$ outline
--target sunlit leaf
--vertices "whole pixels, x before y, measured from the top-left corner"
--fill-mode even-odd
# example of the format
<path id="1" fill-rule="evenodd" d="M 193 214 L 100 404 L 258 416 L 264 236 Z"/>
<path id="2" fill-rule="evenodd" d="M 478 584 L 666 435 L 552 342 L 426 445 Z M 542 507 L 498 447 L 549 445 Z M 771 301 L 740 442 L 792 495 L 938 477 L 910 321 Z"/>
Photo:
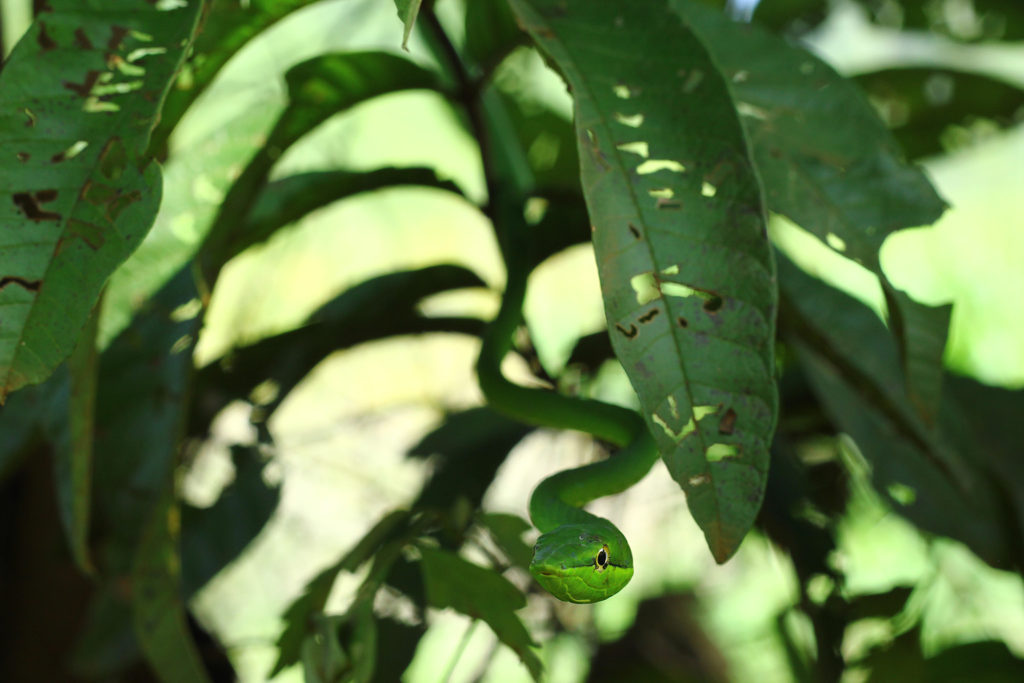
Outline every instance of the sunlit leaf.
<path id="1" fill-rule="evenodd" d="M 374 97 L 402 90 L 437 87 L 437 79 L 433 73 L 403 58 L 382 51 L 322 55 L 297 64 L 286 73 L 289 96 L 289 103 L 272 128 L 264 146 L 258 149 L 226 195 L 204 245 L 202 259 L 210 285 L 236 245 L 246 241 L 244 231 L 247 225 L 244 219 L 255 203 L 257 195 L 264 185 L 275 162 L 293 143 L 332 116 Z"/>
<path id="2" fill-rule="evenodd" d="M 602 3 L 516 0 L 512 5 L 529 32 L 564 74 L 575 99 L 577 135 L 583 187 L 594 230 L 594 243 L 612 344 L 638 394 L 645 417 L 671 473 L 686 492 L 691 513 L 704 532 L 715 558 L 722 563 L 734 553 L 754 520 L 763 496 L 777 403 L 773 375 L 773 354 L 775 293 L 774 272 L 758 182 L 748 157 L 743 131 L 725 83 L 704 47 L 662 0 L 645 0 L 625 7 Z"/>
<path id="3" fill-rule="evenodd" d="M 0 403 L 12 390 L 44 380 L 71 352 L 107 277 L 135 248 L 151 226 L 160 198 L 160 171 L 144 157 L 151 129 L 167 89 L 189 44 L 201 4 L 196 0 L 177 4 L 173 9 L 126 0 L 84 6 L 76 0 L 52 0 L 41 4 L 38 18 L 0 71 L 0 145 L 6 152 L 0 160 L 0 202 L 6 206 L 0 249 Z"/>
<path id="4" fill-rule="evenodd" d="M 469 562 L 450 552 L 421 546 L 423 579 L 429 603 L 436 608 L 451 608 L 470 617 L 481 619 L 491 627 L 501 642 L 514 650 L 535 680 L 540 680 L 541 662 L 532 649 L 535 644 L 515 612 L 525 606 L 525 598 L 510 582 L 499 574 Z"/>

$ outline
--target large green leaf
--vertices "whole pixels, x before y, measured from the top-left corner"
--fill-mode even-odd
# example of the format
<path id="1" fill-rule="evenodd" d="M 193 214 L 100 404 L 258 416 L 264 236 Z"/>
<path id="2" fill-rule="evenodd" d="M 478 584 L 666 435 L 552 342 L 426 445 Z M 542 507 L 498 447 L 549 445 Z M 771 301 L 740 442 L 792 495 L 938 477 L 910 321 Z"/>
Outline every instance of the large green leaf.
<path id="1" fill-rule="evenodd" d="M 258 192 L 262 189 L 275 162 L 293 143 L 332 116 L 374 97 L 404 89 L 433 88 L 437 86 L 436 75 L 403 58 L 383 52 L 360 52 L 318 56 L 292 67 L 286 74 L 289 96 L 289 104 L 275 123 L 264 146 L 257 150 L 226 196 L 204 244 L 202 260 L 209 284 L 213 284 L 220 269 L 232 252 L 233 245 L 245 242 L 246 216 L 253 206 Z"/>
<path id="2" fill-rule="evenodd" d="M 481 619 L 489 625 L 501 642 L 514 650 L 535 680 L 539 680 L 542 666 L 539 659 L 532 649 L 535 644 L 514 611 L 526 606 L 525 598 L 514 585 L 495 571 L 470 563 L 453 553 L 420 545 L 423 579 L 429 604 L 437 608 L 451 608 L 468 616 Z"/>
<path id="3" fill-rule="evenodd" d="M 206 89 L 229 59 L 247 43 L 261 32 L 292 12 L 314 2 L 316 0 L 209 0 L 209 9 L 203 20 L 202 30 L 196 37 L 191 53 L 176 87 L 168 94 L 158 127 L 154 131 L 153 148 L 163 147 L 172 131 L 189 107 Z"/>
<path id="4" fill-rule="evenodd" d="M 724 81 L 702 44 L 662 0 L 631 3 L 628 9 L 609 3 L 515 0 L 513 6 L 531 35 L 565 75 L 575 99 L 577 135 L 583 186 L 594 229 L 594 242 L 612 343 L 639 396 L 644 415 L 672 475 L 686 492 L 689 506 L 717 561 L 729 559 L 752 524 L 763 497 L 777 401 L 773 375 L 775 299 L 774 270 L 757 179 L 749 160 L 743 132 Z"/>
<path id="5" fill-rule="evenodd" d="M 902 228 L 931 224 L 946 208 L 920 169 L 905 163 L 901 149 L 859 89 L 818 58 L 755 25 L 737 24 L 721 14 L 688 0 L 670 0 L 704 38 L 722 70 L 730 76 L 732 91 L 751 143 L 769 209 L 787 217 L 822 240 L 828 247 L 876 272 L 887 290 L 895 292 L 881 268 L 878 251 L 889 234 Z M 940 389 L 941 358 L 948 327 L 941 314 L 905 295 L 889 296 L 891 311 L 915 403 L 923 407 L 925 418 L 940 399 L 936 392 Z M 915 333 L 903 334 L 899 321 L 914 321 Z"/>
<path id="6" fill-rule="evenodd" d="M 0 403 L 12 390 L 44 380 L 71 352 L 106 279 L 140 242 L 152 223 L 160 199 L 160 172 L 144 157 L 150 132 L 174 73 L 190 43 L 201 3 L 197 0 L 166 6 L 129 0 L 84 5 L 77 0 L 49 0 L 0 73 L 0 147 L 6 151 L 0 162 L 0 204 L 6 207 L 0 238 Z"/>

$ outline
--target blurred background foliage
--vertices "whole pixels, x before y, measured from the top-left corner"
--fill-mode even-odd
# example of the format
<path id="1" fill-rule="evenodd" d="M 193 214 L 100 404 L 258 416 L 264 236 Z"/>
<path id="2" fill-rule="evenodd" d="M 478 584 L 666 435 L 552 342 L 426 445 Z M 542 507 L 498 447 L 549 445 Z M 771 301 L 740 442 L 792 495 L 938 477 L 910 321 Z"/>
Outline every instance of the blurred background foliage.
<path id="1" fill-rule="evenodd" d="M 181 497 L 182 581 L 200 654 L 214 680 L 336 680 L 376 651 L 376 681 L 523 681 L 531 677 L 515 653 L 462 610 L 427 609 L 458 598 L 425 594 L 411 563 L 459 574 L 440 559 L 397 557 L 387 566 L 361 562 L 433 520 L 439 545 L 501 569 L 529 597 L 521 614 L 550 681 L 1020 680 L 1024 643 L 1024 591 L 1015 561 L 988 564 L 978 557 L 986 528 L 972 546 L 924 531 L 895 510 L 914 501 L 914 489 L 895 483 L 880 492 L 857 445 L 826 419 L 803 377 L 784 376 L 782 419 L 760 524 L 730 563 L 716 567 L 674 484 L 659 466 L 640 485 L 593 508 L 617 521 L 632 543 L 639 571 L 622 595 L 591 607 L 556 603 L 529 585 L 525 509 L 532 487 L 550 473 L 585 462 L 600 448 L 586 437 L 524 428 L 484 410 L 473 371 L 481 323 L 495 313 L 504 275 L 492 231 L 475 205 L 487 195 L 476 142 L 449 101 L 411 76 L 409 88 L 368 99 L 275 147 L 275 120 L 296 108 L 284 76 L 292 66 L 321 54 L 378 50 L 403 56 L 431 73 L 438 67 L 420 30 L 400 49 L 402 27 L 391 1 L 272 2 L 216 0 L 213 12 L 236 17 L 204 36 L 168 105 L 153 145 L 165 160 L 164 197 L 154 230 L 108 285 L 98 335 L 106 363 L 114 395 L 97 399 L 111 415 L 97 441 L 93 551 L 127 577 L 134 569 L 117 534 L 141 534 L 140 502 L 161 495 L 161 472 L 175 461 L 166 444 L 152 443 L 154 472 L 122 471 L 101 459 L 122 441 L 149 442 L 153 421 L 182 421 L 190 438 L 186 458 L 175 470 Z M 974 425 L 973 447 L 1002 462 L 1009 490 L 1022 496 L 1024 349 L 1024 229 L 1019 196 L 1024 184 L 1024 6 L 1017 0 L 739 0 L 711 3 L 802 42 L 862 87 L 909 157 L 921 163 L 951 208 L 935 226 L 891 236 L 881 255 L 891 281 L 925 303 L 954 303 L 946 368 L 999 389 L 952 377 L 946 388 L 964 399 L 947 417 Z M 47 450 L 59 452 L 63 426 L 40 419 L 67 398 L 59 376 L 4 407 L 0 539 L 3 594 L 3 680 L 149 680 L 126 600 L 128 579 L 95 583 L 77 573 L 65 547 Z M 593 253 L 572 234 L 532 274 L 525 313 L 531 342 L 506 370 L 521 381 L 550 380 L 564 388 L 631 406 L 636 400 L 620 367 L 609 359 Z M 494 82 L 512 114 L 534 170 L 546 186 L 578 194 L 570 98 L 516 28 L 502 2 L 438 0 L 434 11 L 457 47 L 495 69 Z M 407 168 L 413 175 L 356 188 L 334 175 L 312 211 L 269 224 L 258 243 L 224 245 L 227 260 L 202 322 L 186 311 L 196 292 L 187 267 L 256 150 L 265 150 L 266 216 L 293 204 L 285 180 L 303 175 Z M 884 301 L 876 279 L 779 217 L 772 220 L 774 242 L 800 267 L 879 312 Z M 167 352 L 196 334 L 193 398 L 189 405 L 139 403 L 153 388 L 174 396 L 185 356 Z M 3 0 L 3 42 L 8 51 L 30 16 L 30 2 Z M 586 216 L 551 212 L 548 219 L 586 236 Z M 147 332 L 146 316 L 173 313 L 178 327 Z M 151 354 L 152 375 L 137 377 L 132 354 Z M 1015 501 L 996 502 L 1011 517 Z"/>

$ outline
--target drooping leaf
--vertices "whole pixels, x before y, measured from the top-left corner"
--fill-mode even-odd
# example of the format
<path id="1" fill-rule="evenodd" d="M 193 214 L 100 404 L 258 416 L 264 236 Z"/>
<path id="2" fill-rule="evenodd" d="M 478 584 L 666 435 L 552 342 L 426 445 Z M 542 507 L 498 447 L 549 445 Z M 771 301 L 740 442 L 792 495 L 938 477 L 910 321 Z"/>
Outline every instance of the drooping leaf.
<path id="1" fill-rule="evenodd" d="M 203 434 L 214 416 L 231 400 L 248 398 L 251 391 L 262 382 L 269 380 L 276 385 L 276 397 L 263 407 L 264 417 L 269 416 L 299 382 L 330 353 L 363 342 L 395 335 L 440 331 L 478 333 L 482 326 L 479 321 L 462 318 L 432 318 L 420 316 L 414 306 L 425 296 L 450 289 L 478 286 L 483 282 L 472 272 L 458 266 L 442 265 L 417 270 L 391 273 L 364 282 L 346 291 L 311 315 L 305 326 L 233 351 L 225 365 L 213 364 L 201 369 L 196 378 L 196 394 L 204 397 L 195 406 L 203 412 L 192 417 L 191 433 Z"/>
<path id="2" fill-rule="evenodd" d="M 907 383 L 908 396 L 921 418 L 929 425 L 933 422 L 940 408 L 944 370 L 943 359 L 952 311 L 952 305 L 928 306 L 911 299 L 906 293 L 886 285 L 884 289 L 889 306 L 891 332 L 896 336 L 900 350 L 903 373 Z"/>
<path id="3" fill-rule="evenodd" d="M 889 234 L 900 229 L 931 224 L 940 217 L 946 207 L 920 169 L 906 163 L 901 149 L 860 90 L 820 59 L 757 26 L 732 22 L 725 16 L 689 0 L 670 0 L 672 6 L 694 26 L 731 82 L 731 89 L 749 138 L 769 209 L 792 220 L 837 252 L 875 272 L 886 287 L 892 290 L 880 265 L 879 250 Z M 947 335 L 947 326 L 913 299 L 905 295 L 890 299 L 901 308 L 892 317 L 934 324 L 927 329 L 919 328 L 920 334 L 900 336 L 905 358 L 914 359 L 916 373 L 941 374 L 941 364 L 934 358 L 932 342 Z M 929 347 L 919 350 L 912 345 L 923 338 Z M 938 397 L 923 396 L 924 404 L 937 404 Z M 930 358 L 934 365 L 927 369 L 920 363 Z"/>
<path id="4" fill-rule="evenodd" d="M 764 491 L 770 441 L 776 414 L 773 357 L 775 292 L 774 271 L 757 179 L 749 160 L 743 133 L 725 82 L 702 44 L 663 0 L 632 3 L 627 11 L 616 4 L 517 0 L 512 4 L 526 28 L 566 77 L 575 100 L 577 136 L 583 186 L 594 230 L 594 242 L 612 344 L 639 396 L 643 412 L 669 470 L 687 494 L 688 505 L 719 563 L 731 557 L 755 519 Z"/>
<path id="5" fill-rule="evenodd" d="M 196 0 L 171 7 L 120 0 L 84 7 L 76 0 L 49 0 L 0 73 L 0 145 L 6 152 L 0 160 L 0 204 L 6 205 L 0 249 L 0 403 L 12 390 L 44 380 L 71 352 L 107 277 L 137 246 L 150 227 L 160 199 L 160 171 L 144 157 L 150 132 L 172 78 L 189 45 L 201 4 Z"/>
<path id="6" fill-rule="evenodd" d="M 1017 122 L 1024 103 L 1024 90 L 1011 84 L 989 76 L 948 69 L 916 67 L 886 69 L 858 75 L 853 80 L 863 88 L 882 113 L 892 132 L 908 156 L 915 159 L 941 153 L 947 148 L 945 135 L 951 126 L 968 126 L 973 120 L 986 119 L 1007 127 Z"/>
<path id="7" fill-rule="evenodd" d="M 267 486 L 263 478 L 263 463 L 257 450 L 253 447 L 233 446 L 232 457 L 235 468 L 235 478 L 222 492 L 216 502 L 207 509 L 182 505 L 182 534 L 181 543 L 183 594 L 190 597 L 238 556 L 260 532 L 277 507 L 280 497 L 280 486 Z"/>
<path id="8" fill-rule="evenodd" d="M 438 81 L 433 73 L 403 58 L 382 51 L 322 55 L 295 65 L 286 74 L 290 102 L 280 116 L 269 134 L 265 145 L 259 148 L 226 195 L 203 246 L 202 261 L 209 284 L 215 282 L 217 274 L 231 253 L 233 245 L 245 242 L 244 230 L 248 227 L 244 219 L 255 204 L 257 195 L 264 185 L 274 163 L 293 143 L 332 116 L 374 97 L 406 89 L 435 88 Z"/>
<path id="9" fill-rule="evenodd" d="M 779 274 L 783 305 L 779 314 L 783 337 L 795 351 L 802 370 L 836 429 L 851 436 L 869 466 L 872 484 L 897 512 L 927 531 L 952 537 L 968 545 L 977 555 L 994 566 L 1007 567 L 1010 560 L 1010 547 L 1003 523 L 999 500 L 992 490 L 989 480 L 958 451 L 946 432 L 927 427 L 905 400 L 906 392 L 896 345 L 877 316 L 863 304 L 807 275 L 786 260 L 779 259 Z"/>
<path id="10" fill-rule="evenodd" d="M 402 42 L 402 48 L 407 50 L 407 44 L 419 12 L 422 0 L 395 0 L 396 7 L 398 15 L 404 26 Z"/>
<path id="11" fill-rule="evenodd" d="M 188 631 L 183 596 L 181 592 L 181 573 L 179 546 L 180 514 L 168 482 L 168 490 L 155 505 L 137 550 L 132 572 L 134 624 L 139 643 L 154 671 L 163 683 L 204 683 L 210 680 Z"/>
<path id="12" fill-rule="evenodd" d="M 91 486 L 98 365 L 96 342 L 99 314 L 97 305 L 68 361 L 70 384 L 69 407 L 69 424 L 70 440 L 66 447 L 57 447 L 55 454 L 55 472 L 61 517 L 75 564 L 88 575 L 95 571 L 88 550 L 88 538 L 91 507 Z"/>
<path id="13" fill-rule="evenodd" d="M 438 609 L 451 608 L 468 616 L 481 619 L 491 627 L 500 641 L 511 648 L 519 657 L 535 680 L 540 680 L 541 662 L 532 649 L 535 644 L 515 612 L 525 606 L 525 597 L 509 581 L 497 573 L 466 561 L 457 555 L 446 551 L 420 546 L 422 573 L 427 597 L 430 604 Z"/>
<path id="14" fill-rule="evenodd" d="M 442 189 L 461 195 L 458 188 L 452 182 L 439 180 L 433 170 L 426 168 L 382 168 L 368 172 L 328 171 L 297 174 L 269 183 L 259 194 L 243 226 L 238 232 L 238 241 L 227 246 L 226 256 L 230 258 L 247 248 L 266 240 L 280 228 L 296 221 L 315 210 L 331 203 L 359 194 L 387 188 L 414 185 Z"/>
<path id="15" fill-rule="evenodd" d="M 159 124 L 154 132 L 152 144 L 154 149 L 163 147 L 174 128 L 191 105 L 206 89 L 229 59 L 254 37 L 292 12 L 314 2 L 310 0 L 212 0 L 202 24 L 202 31 L 197 35 L 183 74 L 176 85 L 169 93 L 161 115 Z"/>

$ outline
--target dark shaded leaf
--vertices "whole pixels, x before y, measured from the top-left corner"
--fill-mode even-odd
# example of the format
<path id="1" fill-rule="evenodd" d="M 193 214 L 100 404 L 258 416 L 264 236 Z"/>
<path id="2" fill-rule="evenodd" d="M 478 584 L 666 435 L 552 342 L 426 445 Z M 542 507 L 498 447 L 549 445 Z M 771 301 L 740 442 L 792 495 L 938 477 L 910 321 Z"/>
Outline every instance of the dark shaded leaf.
<path id="1" fill-rule="evenodd" d="M 535 645 L 515 612 L 525 606 L 525 598 L 512 584 L 496 572 L 465 561 L 457 555 L 446 551 L 420 546 L 424 585 L 429 603 L 438 609 L 451 608 L 465 615 L 485 621 L 492 629 L 500 641 L 511 648 L 519 657 L 535 680 L 540 680 L 542 664 L 532 649 Z"/>
<path id="2" fill-rule="evenodd" d="M 83 7 L 78 0 L 49 0 L 0 73 L 0 147 L 7 151 L 0 160 L 0 204 L 5 207 L 0 251 L 0 404 L 12 390 L 43 381 L 70 354 L 108 276 L 133 251 L 150 228 L 160 200 L 160 170 L 145 157 L 150 131 L 164 96 L 190 42 L 201 4 L 196 0 L 166 11 L 156 5 L 120 0 Z"/>
<path id="3" fill-rule="evenodd" d="M 913 590 L 912 586 L 896 586 L 888 591 L 881 593 L 858 595 L 850 599 L 847 604 L 846 613 L 850 622 L 857 620 L 877 618 L 890 619 L 902 611 Z"/>
<path id="4" fill-rule="evenodd" d="M 164 147 L 170 134 L 190 106 L 206 89 L 220 70 L 235 53 L 261 32 L 292 12 L 314 2 L 310 0 L 213 0 L 208 3 L 209 9 L 202 21 L 202 29 L 197 35 L 183 75 L 168 94 L 161 116 L 160 122 L 153 134 L 152 148 L 157 149 Z"/>
<path id="5" fill-rule="evenodd" d="M 774 272 L 758 184 L 728 89 L 704 47 L 663 1 L 651 0 L 631 4 L 628 13 L 615 4 L 515 0 L 513 7 L 535 40 L 563 72 L 575 97 L 577 135 L 583 187 L 594 229 L 594 241 L 612 344 L 639 396 L 644 415 L 672 475 L 687 493 L 687 502 L 717 561 L 723 562 L 733 554 L 753 522 L 762 499 L 767 474 L 768 446 L 775 421 L 776 395 L 773 378 Z M 701 106 L 680 106 L 689 99 Z"/>
<path id="6" fill-rule="evenodd" d="M 315 210 L 334 202 L 359 194 L 392 187 L 415 185 L 438 188 L 461 194 L 453 183 L 439 180 L 433 170 L 425 168 L 383 168 L 369 172 L 328 171 L 297 174 L 269 183 L 259 194 L 239 234 L 238 241 L 228 246 L 227 257 L 232 257 L 249 247 L 269 239 L 279 228 L 296 221 Z"/>
<path id="7" fill-rule="evenodd" d="M 507 0 L 474 0 L 467 3 L 465 19 L 465 55 L 485 73 L 489 73 L 509 53 L 516 47 L 528 42 L 527 37 L 518 26 Z"/>
<path id="8" fill-rule="evenodd" d="M 364 282 L 346 291 L 314 313 L 304 327 L 267 338 L 253 345 L 234 350 L 223 363 L 206 366 L 198 374 L 196 380 L 196 409 L 202 413 L 192 417 L 191 432 L 204 435 L 214 416 L 233 399 L 247 399 L 254 388 L 268 379 L 274 383 L 276 395 L 270 403 L 262 407 L 263 419 L 268 418 L 294 387 L 318 364 L 331 353 L 363 342 L 395 335 L 442 331 L 478 333 L 481 327 L 480 321 L 461 318 L 432 318 L 420 316 L 414 308 L 422 298 L 445 290 L 483 285 L 482 281 L 472 272 L 457 266 L 441 265 L 418 270 L 391 273 Z"/>
<path id="9" fill-rule="evenodd" d="M 896 337 L 901 353 L 901 362 L 909 397 L 919 416 L 929 425 L 933 423 L 941 405 L 942 381 L 944 372 L 943 359 L 953 305 L 928 306 L 915 301 L 902 291 L 889 287 L 886 282 L 884 289 L 889 306 L 891 331 Z"/>
<path id="10" fill-rule="evenodd" d="M 233 446 L 232 457 L 235 468 L 235 480 L 226 487 L 212 507 L 206 508 L 182 506 L 182 556 L 183 588 L 185 596 L 191 596 L 238 556 L 259 533 L 276 509 L 280 498 L 280 486 L 267 486 L 263 478 L 263 461 L 257 450 L 253 447 Z"/>
<path id="11" fill-rule="evenodd" d="M 432 508 L 447 509 L 457 500 L 461 499 L 468 503 L 469 510 L 478 508 L 485 492 L 493 480 L 497 470 L 510 452 L 532 428 L 497 414 L 487 408 L 476 408 L 447 416 L 443 424 L 426 436 L 409 451 L 409 455 L 423 458 L 435 455 L 438 460 L 433 473 L 414 503 L 414 508 Z"/>
<path id="12" fill-rule="evenodd" d="M 302 649 L 311 625 L 311 620 L 322 612 L 330 591 L 338 574 L 343 571 L 353 572 L 381 551 L 384 546 L 391 544 L 408 531 L 410 514 L 405 511 L 393 511 L 383 518 L 347 553 L 336 563 L 328 567 L 309 582 L 303 594 L 293 601 L 283 616 L 286 625 L 277 642 L 278 658 L 271 673 L 271 677 L 299 661 L 302 655 Z"/>
<path id="13" fill-rule="evenodd" d="M 522 535 L 531 529 L 532 525 L 518 515 L 499 513 L 486 513 L 480 515 L 478 523 L 489 531 L 497 544 L 506 555 L 512 564 L 525 570 L 529 566 L 533 553 L 533 548 L 522 540 Z"/>
<path id="14" fill-rule="evenodd" d="M 168 482 L 168 489 L 155 506 L 138 548 L 132 572 L 134 621 L 136 633 L 141 648 L 160 680 L 166 683 L 202 683 L 210 680 L 204 668 L 188 629 L 181 586 L 179 542 L 180 514 L 171 492 L 172 482 Z"/>
<path id="15" fill-rule="evenodd" d="M 882 114 L 902 148 L 910 158 L 941 154 L 948 146 L 944 133 L 952 126 L 965 126 L 977 119 L 989 119 L 1003 126 L 1009 126 L 1021 120 L 1021 112 L 1024 105 L 1024 90 L 992 77 L 948 69 L 915 67 L 911 68 L 894 68 L 858 75 L 854 79 L 865 91 Z"/>
<path id="16" fill-rule="evenodd" d="M 295 65 L 286 74 L 290 102 L 270 131 L 265 145 L 258 150 L 227 193 L 203 246 L 202 260 L 207 280 L 213 284 L 220 269 L 239 244 L 246 244 L 247 222 L 239 218 L 248 215 L 275 162 L 293 143 L 332 116 L 374 97 L 402 90 L 438 87 L 434 74 L 401 57 L 381 52 L 350 53 L 322 55 Z"/>
<path id="17" fill-rule="evenodd" d="M 785 339 L 790 343 L 808 380 L 837 430 L 852 436 L 870 467 L 873 486 L 890 501 L 894 510 L 927 531 L 949 536 L 966 544 L 985 561 L 997 567 L 1007 567 L 1010 561 L 1008 538 L 1001 522 L 1001 510 L 987 480 L 955 451 L 946 434 L 928 429 L 904 400 L 906 390 L 902 380 L 897 349 L 878 317 L 864 305 L 803 273 L 784 258 L 779 260 L 779 273 L 783 304 L 780 311 L 780 324 Z"/>
<path id="18" fill-rule="evenodd" d="M 98 365 L 96 343 L 99 315 L 99 305 L 92 313 L 80 338 L 68 361 L 70 384 L 69 407 L 69 421 L 70 443 L 55 450 L 55 473 L 58 501 L 62 521 L 73 559 L 78 567 L 87 574 L 93 574 L 95 570 L 90 557 L 88 539 L 91 505 L 91 486 Z"/>

